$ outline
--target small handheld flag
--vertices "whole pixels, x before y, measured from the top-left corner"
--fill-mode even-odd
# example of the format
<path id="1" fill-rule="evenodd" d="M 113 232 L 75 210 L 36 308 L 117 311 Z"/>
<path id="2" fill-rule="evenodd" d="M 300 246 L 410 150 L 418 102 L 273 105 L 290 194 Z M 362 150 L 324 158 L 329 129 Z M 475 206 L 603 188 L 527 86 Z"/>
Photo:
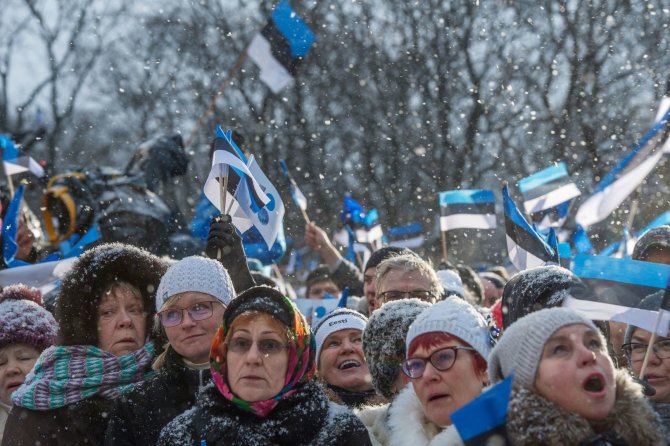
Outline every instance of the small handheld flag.
<path id="1" fill-rule="evenodd" d="M 533 174 L 523 179 L 518 181 L 517 185 L 524 199 L 524 206 L 526 213 L 531 214 L 547 210 L 553 208 L 574 198 L 578 197 L 581 193 L 575 184 L 569 177 L 566 166 L 563 161 Z"/>
<path id="2" fill-rule="evenodd" d="M 398 247 L 417 248 L 421 247 L 425 241 L 425 237 L 423 234 L 423 225 L 418 222 L 410 224 L 396 227 L 389 227 L 387 231 L 389 241 L 389 245 Z"/>
<path id="3" fill-rule="evenodd" d="M 21 155 L 21 153 L 12 140 L 8 136 L 0 134 L 0 147 L 3 151 L 3 163 L 6 175 L 9 176 L 29 171 L 33 174 L 38 177 L 44 176 L 44 170 L 40 164 L 30 156 L 25 155 Z"/>
<path id="4" fill-rule="evenodd" d="M 479 190 L 456 190 L 441 192 L 439 194 L 440 216 L 440 225 L 441 231 L 445 231 L 464 228 L 483 229 L 496 229 L 495 201 L 495 197 L 492 190 Z"/>
<path id="5" fill-rule="evenodd" d="M 280 163 L 283 174 L 288 178 L 291 195 L 294 201 L 297 206 L 301 211 L 306 223 L 311 222 L 306 212 L 307 205 L 307 201 L 304 195 L 299 188 L 297 184 L 291 175 L 286 164 L 284 160 L 280 160 Z"/>

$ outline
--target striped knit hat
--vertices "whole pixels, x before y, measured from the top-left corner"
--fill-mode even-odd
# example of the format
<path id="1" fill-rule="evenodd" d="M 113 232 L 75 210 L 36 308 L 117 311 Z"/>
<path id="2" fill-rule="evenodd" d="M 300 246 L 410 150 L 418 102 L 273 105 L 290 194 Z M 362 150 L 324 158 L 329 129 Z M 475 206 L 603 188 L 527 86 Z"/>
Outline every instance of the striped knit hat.
<path id="1" fill-rule="evenodd" d="M 52 314 L 42 307 L 42 298 L 39 290 L 19 284 L 7 287 L 0 294 L 0 349 L 11 344 L 23 343 L 32 346 L 40 352 L 55 343 L 57 334 L 58 326 Z"/>

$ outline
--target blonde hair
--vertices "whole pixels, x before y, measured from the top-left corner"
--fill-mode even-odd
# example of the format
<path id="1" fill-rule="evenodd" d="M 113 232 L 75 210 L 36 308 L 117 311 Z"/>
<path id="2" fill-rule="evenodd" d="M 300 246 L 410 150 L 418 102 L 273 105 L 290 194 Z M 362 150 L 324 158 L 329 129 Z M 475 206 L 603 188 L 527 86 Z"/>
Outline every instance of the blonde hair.
<path id="1" fill-rule="evenodd" d="M 378 293 L 386 277 L 391 271 L 412 272 L 417 272 L 422 276 L 429 280 L 430 284 L 430 292 L 434 295 L 436 300 L 442 294 L 443 288 L 441 283 L 435 271 L 430 263 L 413 254 L 398 254 L 390 257 L 381 262 L 377 267 L 375 277 L 375 287 Z"/>

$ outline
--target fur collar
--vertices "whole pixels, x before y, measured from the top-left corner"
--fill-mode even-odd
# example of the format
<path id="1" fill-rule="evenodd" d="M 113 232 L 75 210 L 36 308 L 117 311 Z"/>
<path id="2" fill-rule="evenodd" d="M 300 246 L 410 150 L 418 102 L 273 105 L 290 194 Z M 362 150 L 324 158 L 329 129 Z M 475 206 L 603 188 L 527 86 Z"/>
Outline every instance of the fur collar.
<path id="1" fill-rule="evenodd" d="M 590 422 L 581 416 L 564 410 L 528 388 L 518 385 L 513 387 L 508 410 L 507 432 L 512 443 L 516 445 L 577 445 L 582 441 L 602 434 L 614 444 L 645 445 L 654 445 L 665 444 L 665 439 L 657 417 L 642 393 L 640 386 L 633 381 L 626 371 L 620 369 L 616 374 L 616 402 L 612 411 L 606 419 L 596 422 Z"/>
<path id="2" fill-rule="evenodd" d="M 405 387 L 398 395 L 391 405 L 389 411 L 390 440 L 389 446 L 451 446 L 464 445 L 455 427 L 451 425 L 443 429 L 433 423 L 426 418 L 419 400 L 411 384 Z"/>
<path id="3" fill-rule="evenodd" d="M 368 431 L 372 445 L 375 446 L 387 446 L 390 441 L 390 429 L 388 424 L 389 404 L 373 406 L 366 406 L 354 411 L 354 412 L 364 424 Z"/>

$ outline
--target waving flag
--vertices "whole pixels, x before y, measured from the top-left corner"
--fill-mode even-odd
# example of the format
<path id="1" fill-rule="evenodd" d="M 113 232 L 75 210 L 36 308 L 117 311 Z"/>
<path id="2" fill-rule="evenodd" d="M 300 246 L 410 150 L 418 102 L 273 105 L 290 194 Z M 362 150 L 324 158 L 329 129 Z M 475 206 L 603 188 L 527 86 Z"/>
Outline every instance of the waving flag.
<path id="1" fill-rule="evenodd" d="M 29 171 L 38 177 L 44 176 L 44 171 L 40 164 L 31 157 L 24 154 L 23 156 L 12 140 L 7 135 L 0 135 L 0 147 L 3 151 L 3 163 L 6 175 L 12 175 Z"/>
<path id="2" fill-rule="evenodd" d="M 622 253 L 627 254 L 623 257 L 631 257 L 635 244 L 640 237 L 649 230 L 655 227 L 670 224 L 670 211 L 666 211 L 657 217 L 643 229 L 637 233 L 629 232 L 627 235 L 625 232 L 622 241 L 609 245 L 597 255 L 620 257 Z M 622 243 L 625 243 L 625 248 L 622 247 Z"/>
<path id="3" fill-rule="evenodd" d="M 425 237 L 423 233 L 423 225 L 418 222 L 407 225 L 396 227 L 389 227 L 387 231 L 389 240 L 389 245 L 398 247 L 417 248 L 422 246 L 425 241 Z"/>
<path id="4" fill-rule="evenodd" d="M 581 194 L 574 182 L 569 177 L 564 161 L 553 165 L 523 179 L 518 181 L 517 185 L 524 199 L 524 206 L 526 213 L 531 214 L 547 210 L 553 208 L 574 198 Z"/>
<path id="5" fill-rule="evenodd" d="M 290 190 L 293 200 L 301 211 L 304 211 L 307 209 L 307 201 L 304 195 L 299 188 L 297 184 L 291 175 L 286 164 L 284 160 L 280 160 L 280 163 L 283 174 L 288 178 L 290 185 Z"/>
<path id="6" fill-rule="evenodd" d="M 525 219 L 509 195 L 508 187 L 506 183 L 502 190 L 505 219 L 506 235 L 509 258 L 518 270 L 522 270 L 547 264 L 559 264 L 559 259 L 558 254 L 530 224 Z"/>
<path id="7" fill-rule="evenodd" d="M 664 155 L 670 153 L 670 109 L 668 101 L 663 101 L 659 113 L 661 117 L 630 153 L 619 162 L 612 171 L 608 173 L 596 187 L 595 192 L 582 204 L 577 212 L 575 219 L 581 226 L 587 227 L 605 219 L 631 194 L 655 167 Z"/>
<path id="8" fill-rule="evenodd" d="M 17 189 L 9 204 L 3 223 L 2 231 L 3 245 L 3 257 L 5 264 L 9 267 L 15 266 L 19 264 L 23 265 L 25 262 L 15 259 L 18 249 L 17 235 L 19 226 L 21 202 L 23 198 L 25 187 L 22 183 Z"/>
<path id="9" fill-rule="evenodd" d="M 299 64 L 309 51 L 315 40 L 315 35 L 300 17 L 294 12 L 287 0 L 283 0 L 275 8 L 266 26 L 255 36 L 247 49 L 247 53 L 260 69 L 260 78 L 275 94 L 293 83 Z"/>
<path id="10" fill-rule="evenodd" d="M 440 225 L 441 231 L 445 231 L 464 228 L 485 229 L 496 229 L 495 198 L 492 190 L 453 190 L 439 193 L 440 217 Z"/>

